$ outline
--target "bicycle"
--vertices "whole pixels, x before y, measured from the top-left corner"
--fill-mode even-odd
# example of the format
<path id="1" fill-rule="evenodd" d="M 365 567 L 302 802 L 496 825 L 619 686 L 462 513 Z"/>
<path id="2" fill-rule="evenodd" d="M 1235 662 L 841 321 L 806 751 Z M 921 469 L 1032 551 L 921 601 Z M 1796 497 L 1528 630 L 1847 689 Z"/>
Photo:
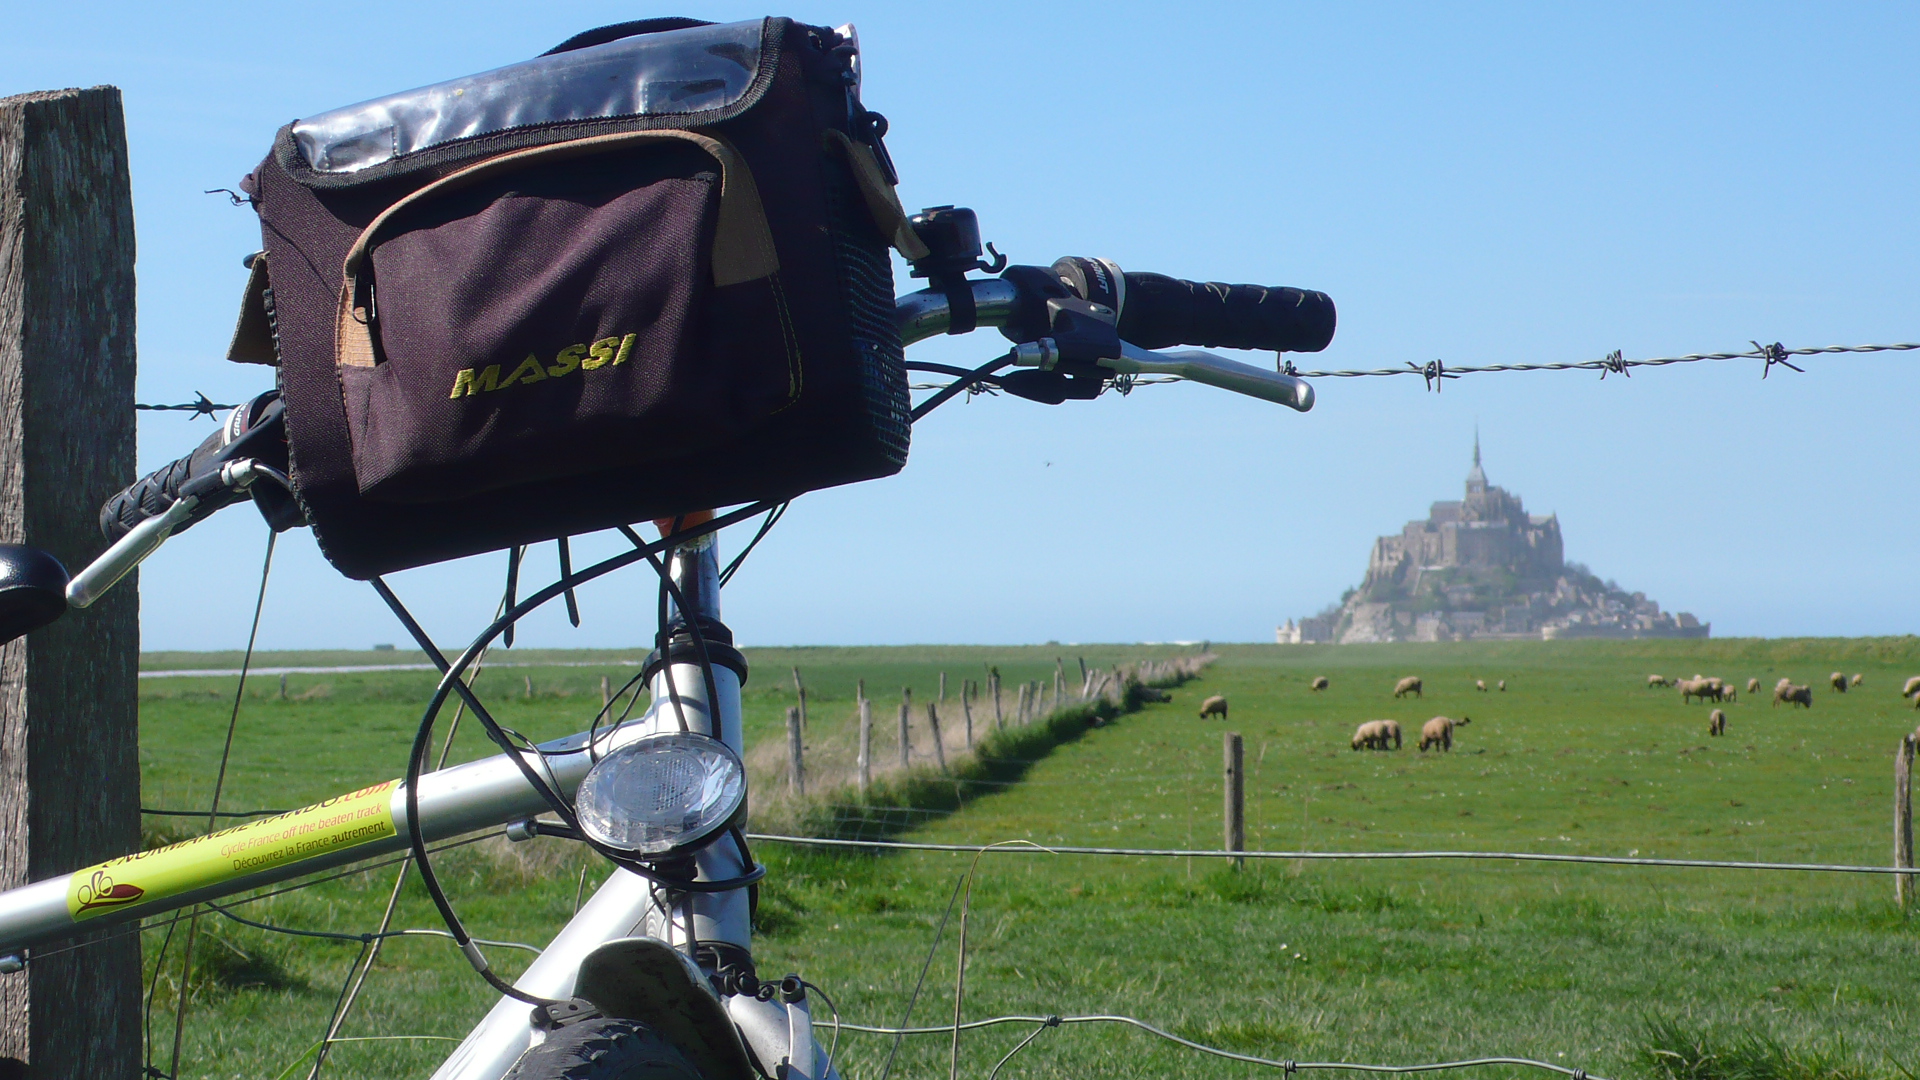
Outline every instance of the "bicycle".
<path id="1" fill-rule="evenodd" d="M 747 789 L 739 699 L 748 667 L 720 616 L 721 570 L 714 533 L 764 513 L 769 520 L 731 565 L 739 565 L 781 509 L 759 503 L 657 523 L 663 536 L 653 543 L 621 525 L 632 549 L 563 576 L 524 599 L 514 600 L 458 657 L 446 658 L 379 577 L 372 584 L 442 675 L 426 707 L 402 777 L 302 808 L 0 893 L 0 971 L 20 971 L 35 949 L 90 931 L 390 853 L 407 851 L 455 943 L 502 997 L 435 1073 L 435 1080 L 662 1077 L 830 1080 L 839 1074 L 814 1034 L 813 985 L 797 975 L 761 980 L 751 953 L 752 889 L 764 874 L 742 832 Z M 1046 268 L 985 261 L 971 210 L 940 206 L 912 219 L 931 250 L 913 269 L 933 286 L 896 299 L 895 318 L 903 344 L 995 326 L 1014 342 L 1008 353 L 973 369 L 909 361 L 907 368 L 953 379 L 911 409 L 914 422 L 963 393 L 1003 393 L 1052 404 L 1127 390 L 1143 375 L 1187 379 L 1308 411 L 1314 390 L 1287 369 L 1268 371 L 1185 345 L 1295 351 L 1323 349 L 1333 334 L 1334 306 L 1323 294 L 1128 274 L 1106 259 L 1065 258 Z M 534 746 L 501 727 L 462 676 L 520 617 L 592 579 L 644 560 L 661 581 L 656 647 L 640 671 L 652 702 L 640 716 L 613 717 L 611 700 L 584 733 Z M 20 546 L 0 546 L 0 640 L 9 640 L 96 600 L 183 526 L 250 495 L 288 501 L 280 404 L 271 392 L 239 408 L 202 447 L 117 494 L 103 513 L 139 523 L 72 578 L 51 554 Z M 587 844 L 617 868 L 513 983 L 495 973 L 434 874 L 430 844 L 503 825 L 510 839 L 549 834 Z M 493 757 L 433 771 L 426 764 L 436 718 L 449 697 L 458 697 L 501 751 Z"/>

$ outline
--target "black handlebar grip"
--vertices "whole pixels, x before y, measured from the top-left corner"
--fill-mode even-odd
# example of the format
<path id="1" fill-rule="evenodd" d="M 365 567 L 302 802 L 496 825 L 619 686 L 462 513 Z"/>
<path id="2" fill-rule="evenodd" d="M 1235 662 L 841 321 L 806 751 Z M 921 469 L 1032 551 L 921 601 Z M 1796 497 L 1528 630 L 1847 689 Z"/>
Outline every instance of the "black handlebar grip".
<path id="1" fill-rule="evenodd" d="M 111 542 L 119 539 L 142 521 L 163 513 L 179 498 L 181 490 L 188 482 L 219 469 L 222 463 L 219 453 L 229 441 L 227 427 L 223 425 L 191 453 L 149 474 L 105 502 L 100 510 L 100 526 L 103 536 Z M 182 531 L 198 520 L 242 497 L 239 493 L 219 489 L 204 496 L 190 519 L 175 527 L 174 532 Z"/>
<path id="2" fill-rule="evenodd" d="M 1149 350 L 1181 345 L 1289 352 L 1317 352 L 1327 347 L 1336 330 L 1336 308 L 1326 293 L 1287 287 L 1193 282 L 1150 273 L 1124 273 L 1125 286 L 1118 324 L 1120 337 Z"/>

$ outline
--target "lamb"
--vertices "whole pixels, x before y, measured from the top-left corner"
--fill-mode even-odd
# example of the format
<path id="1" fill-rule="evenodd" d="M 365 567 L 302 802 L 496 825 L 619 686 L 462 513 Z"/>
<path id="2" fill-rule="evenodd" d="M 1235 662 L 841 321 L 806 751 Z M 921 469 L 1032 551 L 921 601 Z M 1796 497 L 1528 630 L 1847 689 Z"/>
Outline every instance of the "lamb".
<path id="1" fill-rule="evenodd" d="M 1488 688 L 1483 680 L 1476 679 L 1475 682 L 1476 689 L 1481 692 L 1486 692 Z"/>
<path id="2" fill-rule="evenodd" d="M 1310 683 L 1310 689 L 1317 692 L 1327 690 L 1330 684 L 1327 677 L 1323 676 L 1315 676 Z"/>
<path id="3" fill-rule="evenodd" d="M 1914 697 L 1917 691 L 1920 691 L 1920 675 L 1916 675 L 1906 680 L 1902 692 L 1902 697 Z"/>
<path id="4" fill-rule="evenodd" d="M 1457 721 L 1444 716 L 1436 716 L 1423 725 L 1419 750 L 1424 753 L 1430 746 L 1437 746 L 1443 751 L 1450 751 L 1454 727 L 1470 723 L 1470 718 L 1464 717 Z"/>
<path id="5" fill-rule="evenodd" d="M 1423 697 L 1423 683 L 1421 678 L 1417 676 L 1409 676 L 1401 679 L 1395 684 L 1393 695 L 1397 699 L 1410 693 L 1416 696 Z"/>
<path id="6" fill-rule="evenodd" d="M 1357 751 L 1361 749 L 1385 749 L 1385 744 L 1388 737 L 1387 720 L 1375 720 L 1362 723 L 1358 726 L 1350 743 L 1351 749 Z"/>
<path id="7" fill-rule="evenodd" d="M 1747 683 L 1747 693 L 1757 693 L 1760 688 L 1760 681 L 1756 678 L 1750 678 Z"/>
<path id="8" fill-rule="evenodd" d="M 1723 696 L 1722 700 L 1729 702 L 1737 701 L 1737 692 L 1735 688 L 1731 686 L 1725 686 L 1722 692 Z"/>
<path id="9" fill-rule="evenodd" d="M 1666 688 L 1672 686 L 1678 680 L 1670 680 L 1662 675 L 1654 674 L 1648 676 L 1647 684 L 1648 688 Z"/>
<path id="10" fill-rule="evenodd" d="M 1506 680 L 1499 680 L 1497 684 L 1497 690 L 1504 693 L 1506 689 Z"/>
<path id="11" fill-rule="evenodd" d="M 1226 697 L 1219 695 L 1214 695 L 1204 699 L 1198 716 L 1202 719 L 1217 715 L 1223 720 L 1228 718 L 1228 703 Z"/>
<path id="12" fill-rule="evenodd" d="M 1856 673 L 1850 677 L 1850 686 L 1857 687 L 1861 685 L 1863 681 L 1863 673 Z"/>
<path id="13" fill-rule="evenodd" d="M 1726 716 L 1723 710 L 1717 708 L 1711 711 L 1709 718 L 1709 736 L 1719 736 L 1725 734 L 1726 724 Z"/>
<path id="14" fill-rule="evenodd" d="M 1812 696 L 1810 686 L 1793 684 L 1784 680 L 1782 685 L 1776 687 L 1773 700 L 1775 706 L 1784 701 L 1790 704 L 1810 708 L 1812 703 Z"/>
<path id="15" fill-rule="evenodd" d="M 1834 692 L 1841 693 L 1845 693 L 1848 688 L 1848 682 L 1847 677 L 1844 673 L 1836 671 L 1829 674 L 1829 683 Z"/>

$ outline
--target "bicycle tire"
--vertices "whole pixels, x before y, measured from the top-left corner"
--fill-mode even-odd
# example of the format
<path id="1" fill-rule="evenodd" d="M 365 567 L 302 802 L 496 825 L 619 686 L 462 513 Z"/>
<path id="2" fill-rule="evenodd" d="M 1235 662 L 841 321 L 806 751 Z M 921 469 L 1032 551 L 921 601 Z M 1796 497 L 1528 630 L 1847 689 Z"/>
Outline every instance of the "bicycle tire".
<path id="1" fill-rule="evenodd" d="M 550 1034 L 543 1043 L 528 1050 L 507 1075 L 507 1080 L 706 1080 L 676 1049 L 658 1036 L 648 1025 L 632 1020 L 603 1018 L 575 1023 Z"/>

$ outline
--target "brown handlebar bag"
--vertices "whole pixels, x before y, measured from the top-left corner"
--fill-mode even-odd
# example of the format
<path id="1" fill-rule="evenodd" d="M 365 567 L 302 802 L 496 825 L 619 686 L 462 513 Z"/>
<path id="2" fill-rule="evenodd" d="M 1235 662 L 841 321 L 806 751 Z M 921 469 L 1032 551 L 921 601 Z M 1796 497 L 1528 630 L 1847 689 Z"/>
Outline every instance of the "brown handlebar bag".
<path id="1" fill-rule="evenodd" d="M 894 314 L 889 243 L 922 254 L 893 192 L 878 119 L 858 102 L 858 42 L 841 32 L 776 18 L 724 25 L 659 19 L 590 31 L 531 61 L 292 122 L 243 187 L 259 214 L 265 240 L 241 322 L 265 333 L 236 343 L 233 357 L 278 363 L 296 492 L 330 562 L 357 578 L 551 538 L 888 475 L 903 467 L 908 447 L 908 399 Z"/>

